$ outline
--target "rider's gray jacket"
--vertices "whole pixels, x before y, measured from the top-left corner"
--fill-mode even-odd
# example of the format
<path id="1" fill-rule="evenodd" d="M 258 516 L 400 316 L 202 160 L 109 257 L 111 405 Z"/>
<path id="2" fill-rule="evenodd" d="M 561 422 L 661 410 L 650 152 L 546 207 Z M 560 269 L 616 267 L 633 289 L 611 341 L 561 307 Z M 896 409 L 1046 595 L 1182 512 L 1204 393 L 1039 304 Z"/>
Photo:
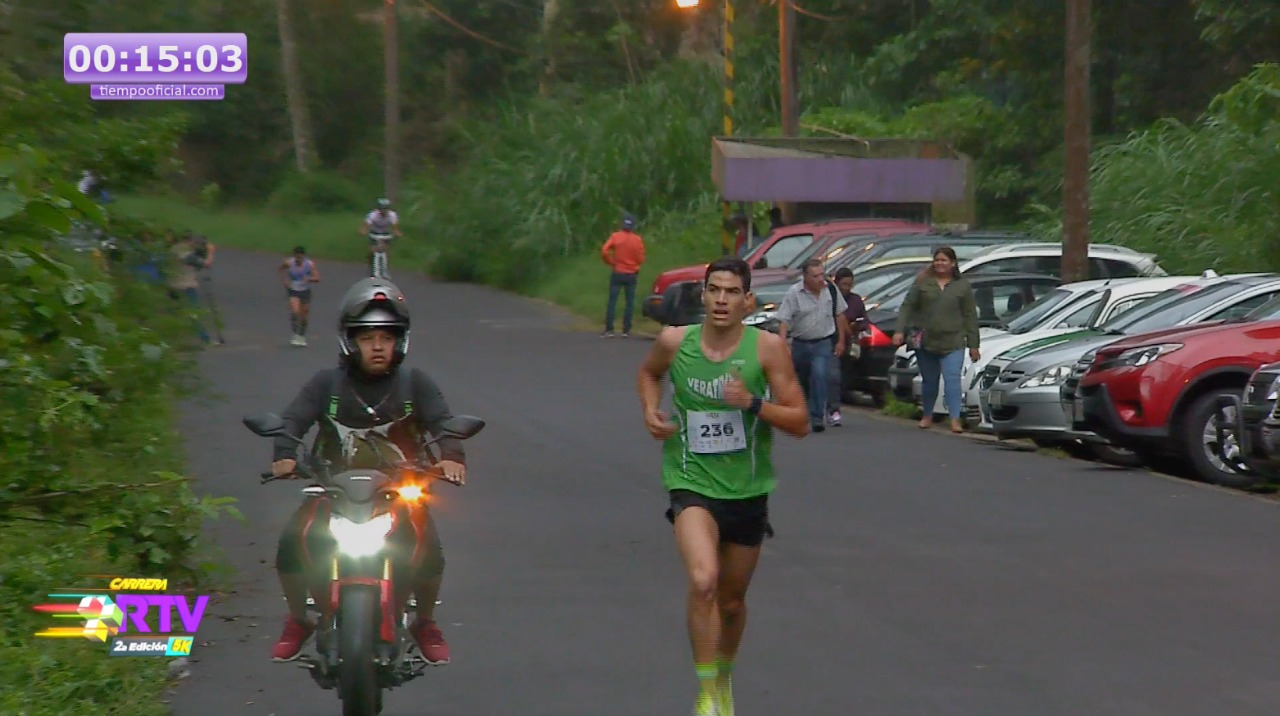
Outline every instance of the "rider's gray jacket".
<path id="1" fill-rule="evenodd" d="M 388 447 L 401 453 L 390 457 L 415 460 L 427 435 L 439 436 L 442 422 L 452 416 L 447 403 L 437 384 L 423 370 L 400 368 L 382 376 L 369 376 L 356 369 L 334 368 L 318 371 L 302 389 L 282 415 L 287 434 L 302 437 L 319 421 L 320 427 L 314 450 L 331 461 L 335 470 L 350 467 L 378 467 L 366 446 L 373 439 L 386 454 Z M 465 463 L 465 452 L 461 440 L 445 437 L 434 443 L 440 458 Z M 282 436 L 275 438 L 273 460 L 296 459 L 297 443 Z"/>

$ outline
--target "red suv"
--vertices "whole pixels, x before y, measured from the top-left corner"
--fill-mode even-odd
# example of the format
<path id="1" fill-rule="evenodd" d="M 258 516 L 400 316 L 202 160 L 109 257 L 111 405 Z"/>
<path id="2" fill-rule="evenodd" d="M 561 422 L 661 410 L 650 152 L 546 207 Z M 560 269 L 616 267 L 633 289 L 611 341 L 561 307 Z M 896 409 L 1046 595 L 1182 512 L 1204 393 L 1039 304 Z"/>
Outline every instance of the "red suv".
<path id="1" fill-rule="evenodd" d="M 837 219 L 810 223 L 790 225 L 778 228 L 744 257 L 753 270 L 753 281 L 761 281 L 774 274 L 783 275 L 789 271 L 798 274 L 798 269 L 785 268 L 824 251 L 839 240 L 853 236 L 875 237 L 892 235 L 929 233 L 933 229 L 928 225 L 897 219 Z M 701 306 L 690 306 L 690 311 L 679 310 L 679 306 L 690 303 L 677 294 L 682 284 L 700 288 L 708 263 L 668 270 L 658 275 L 642 308 L 643 315 L 662 324 L 680 325 L 693 321 L 696 313 L 700 317 Z"/>
<path id="2" fill-rule="evenodd" d="M 1230 485 L 1240 480 L 1222 453 L 1234 450 L 1234 416 L 1226 414 L 1232 404 L 1230 396 L 1238 396 L 1257 367 L 1280 360 L 1280 300 L 1274 299 L 1242 318 L 1208 325 L 1198 324 L 1131 336 L 1099 348 L 1076 391 L 1083 413 L 1077 420 L 1118 446 L 1131 449 L 1146 461 L 1166 453 L 1189 461 L 1199 476 L 1212 483 Z"/>

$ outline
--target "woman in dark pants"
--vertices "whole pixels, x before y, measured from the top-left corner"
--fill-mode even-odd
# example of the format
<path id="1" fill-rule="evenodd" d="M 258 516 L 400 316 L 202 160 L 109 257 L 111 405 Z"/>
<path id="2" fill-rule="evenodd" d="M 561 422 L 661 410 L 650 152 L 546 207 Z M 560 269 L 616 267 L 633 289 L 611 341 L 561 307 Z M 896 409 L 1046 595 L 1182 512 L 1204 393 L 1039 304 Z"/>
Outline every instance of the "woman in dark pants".
<path id="1" fill-rule="evenodd" d="M 972 361 L 979 361 L 979 330 L 976 303 L 971 284 L 960 275 L 954 250 L 943 245 L 934 250 L 932 264 L 920 273 L 904 302 L 894 340 L 895 346 L 910 341 L 915 352 L 922 381 L 922 402 L 925 413 L 918 426 L 929 429 L 933 422 L 932 412 L 937 399 L 938 383 L 941 375 L 952 432 L 962 432 L 960 413 L 962 405 L 961 371 L 966 344 Z"/>
<path id="2" fill-rule="evenodd" d="M 833 275 L 834 282 L 846 302 L 845 316 L 849 323 L 850 331 L 848 342 L 850 348 L 858 346 L 858 337 L 866 328 L 866 311 L 864 302 L 858 294 L 853 293 L 854 277 L 853 270 L 843 266 Z M 843 360 L 845 356 L 837 356 L 830 372 L 828 392 L 828 404 L 829 420 L 833 426 L 839 426 L 841 422 L 840 408 L 843 397 Z"/>

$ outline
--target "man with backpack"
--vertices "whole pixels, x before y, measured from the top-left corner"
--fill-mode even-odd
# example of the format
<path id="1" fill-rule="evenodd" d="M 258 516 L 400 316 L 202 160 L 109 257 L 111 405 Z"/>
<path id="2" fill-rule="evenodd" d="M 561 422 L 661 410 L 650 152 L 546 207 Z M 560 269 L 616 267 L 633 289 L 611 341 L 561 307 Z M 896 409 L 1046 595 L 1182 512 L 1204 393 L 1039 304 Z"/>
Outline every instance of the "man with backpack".
<path id="1" fill-rule="evenodd" d="M 790 340 L 792 358 L 798 379 L 805 393 L 809 411 L 811 431 L 822 432 L 826 426 L 827 396 L 830 372 L 839 369 L 837 358 L 845 351 L 850 332 L 849 324 L 844 314 L 848 304 L 833 284 L 827 280 L 821 260 L 811 259 L 804 263 L 802 280 L 791 287 L 780 303 L 777 313 L 780 337 Z"/>

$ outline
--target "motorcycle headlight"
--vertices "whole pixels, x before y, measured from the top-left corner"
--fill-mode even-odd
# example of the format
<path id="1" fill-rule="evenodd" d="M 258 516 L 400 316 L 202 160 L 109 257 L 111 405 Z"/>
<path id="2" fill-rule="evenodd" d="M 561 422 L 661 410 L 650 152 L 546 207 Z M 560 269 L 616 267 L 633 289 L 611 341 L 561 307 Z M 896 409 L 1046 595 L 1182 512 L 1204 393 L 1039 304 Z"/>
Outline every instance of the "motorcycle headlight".
<path id="1" fill-rule="evenodd" d="M 1025 388 L 1046 387 L 1060 385 L 1071 373 L 1073 365 L 1069 363 L 1056 366 L 1040 371 L 1025 379 L 1019 384 L 1019 388 Z"/>
<path id="2" fill-rule="evenodd" d="M 1140 367 L 1148 364 L 1162 356 L 1182 348 L 1184 344 L 1174 343 L 1161 344 L 1141 347 L 1127 350 L 1119 354 L 1114 361 L 1116 366 Z"/>
<path id="3" fill-rule="evenodd" d="M 389 513 L 383 513 L 364 523 L 355 523 L 339 515 L 332 516 L 329 525 L 330 531 L 336 541 L 338 550 L 345 554 L 356 557 L 369 556 L 375 554 L 384 546 L 386 537 L 393 525 L 393 516 Z"/>

